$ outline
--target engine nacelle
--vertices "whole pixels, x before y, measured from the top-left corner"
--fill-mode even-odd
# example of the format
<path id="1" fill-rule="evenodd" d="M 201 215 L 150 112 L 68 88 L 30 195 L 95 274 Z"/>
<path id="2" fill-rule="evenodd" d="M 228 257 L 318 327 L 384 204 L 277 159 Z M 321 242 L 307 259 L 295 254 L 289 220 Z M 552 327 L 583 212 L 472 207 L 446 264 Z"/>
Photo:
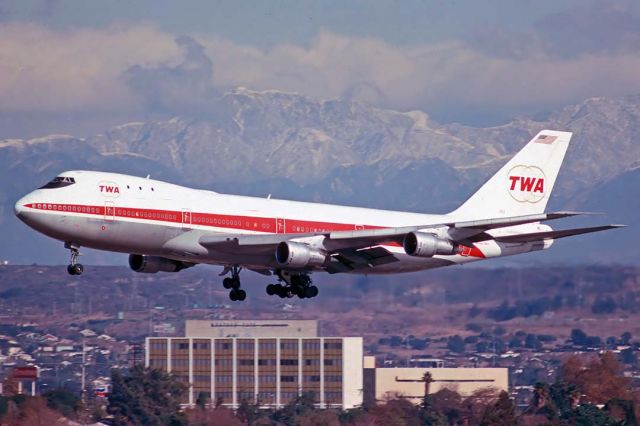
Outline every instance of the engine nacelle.
<path id="1" fill-rule="evenodd" d="M 441 239 L 434 235 L 429 233 L 417 232 L 410 232 L 405 237 L 403 241 L 403 245 L 405 252 L 409 255 L 419 257 L 431 257 L 435 255 L 452 255 L 456 253 L 456 246 L 450 241 Z"/>
<path id="2" fill-rule="evenodd" d="M 320 266 L 324 264 L 328 256 L 320 250 L 314 249 L 305 244 L 301 243 L 285 241 L 278 244 L 275 254 L 276 260 L 279 265 L 294 268 L 303 268 L 309 266 Z"/>
<path id="3" fill-rule="evenodd" d="M 172 272 L 176 272 L 193 265 L 189 264 L 186 264 L 182 262 L 156 256 L 152 256 L 132 254 L 129 257 L 129 267 L 136 272 L 143 273 Z"/>

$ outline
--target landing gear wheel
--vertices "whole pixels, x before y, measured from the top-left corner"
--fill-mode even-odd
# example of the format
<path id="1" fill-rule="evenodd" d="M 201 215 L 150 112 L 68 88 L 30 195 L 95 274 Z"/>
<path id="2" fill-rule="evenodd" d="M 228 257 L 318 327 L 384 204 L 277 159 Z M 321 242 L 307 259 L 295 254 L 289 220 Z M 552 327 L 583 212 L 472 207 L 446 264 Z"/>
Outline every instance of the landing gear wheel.
<path id="1" fill-rule="evenodd" d="M 277 294 L 277 285 L 275 284 L 268 284 L 266 288 L 266 293 L 271 296 L 272 295 Z"/>
<path id="2" fill-rule="evenodd" d="M 229 294 L 229 296 L 230 300 L 235 301 L 244 301 L 246 298 L 246 293 L 244 290 L 240 289 L 232 289 Z"/>
<path id="3" fill-rule="evenodd" d="M 231 289 L 232 287 L 235 291 L 236 290 L 240 289 L 240 285 L 241 285 L 239 278 L 240 277 L 235 277 L 231 279 Z"/>
<path id="4" fill-rule="evenodd" d="M 233 279 L 229 277 L 225 277 L 223 281 L 223 287 L 226 289 L 231 289 L 232 287 Z"/>
<path id="5" fill-rule="evenodd" d="M 277 293 L 280 298 L 284 298 L 288 297 L 289 293 L 289 291 L 288 287 L 278 284 L 277 287 Z"/>
<path id="6" fill-rule="evenodd" d="M 242 268 L 238 266 L 234 266 L 232 267 L 225 267 L 222 276 L 230 271 L 231 271 L 231 276 L 223 279 L 223 287 L 226 289 L 230 289 L 229 296 L 230 300 L 235 301 L 242 301 L 246 299 L 246 292 L 240 288 L 241 284 L 239 274 Z"/>
<path id="7" fill-rule="evenodd" d="M 307 298 L 312 298 L 317 296 L 319 292 L 318 287 L 313 285 L 310 286 L 305 288 L 304 295 Z"/>
<path id="8" fill-rule="evenodd" d="M 83 265 L 77 263 L 78 257 L 80 256 L 79 247 L 66 241 L 65 247 L 71 251 L 71 256 L 70 263 L 67 268 L 67 272 L 71 275 L 81 275 L 84 270 Z"/>
<path id="9" fill-rule="evenodd" d="M 239 301 L 244 301 L 246 298 L 246 292 L 242 289 L 238 289 L 234 291 L 236 292 L 236 299 Z"/>

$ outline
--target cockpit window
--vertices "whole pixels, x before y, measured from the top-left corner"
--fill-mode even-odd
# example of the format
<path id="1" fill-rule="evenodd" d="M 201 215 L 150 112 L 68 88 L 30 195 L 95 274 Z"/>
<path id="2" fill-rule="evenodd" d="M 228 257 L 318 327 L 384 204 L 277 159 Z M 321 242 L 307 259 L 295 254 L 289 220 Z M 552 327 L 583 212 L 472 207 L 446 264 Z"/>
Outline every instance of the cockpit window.
<path id="1" fill-rule="evenodd" d="M 40 189 L 44 189 L 59 188 L 64 187 L 75 184 L 75 179 L 72 177 L 68 177 L 58 176 L 40 188 Z"/>

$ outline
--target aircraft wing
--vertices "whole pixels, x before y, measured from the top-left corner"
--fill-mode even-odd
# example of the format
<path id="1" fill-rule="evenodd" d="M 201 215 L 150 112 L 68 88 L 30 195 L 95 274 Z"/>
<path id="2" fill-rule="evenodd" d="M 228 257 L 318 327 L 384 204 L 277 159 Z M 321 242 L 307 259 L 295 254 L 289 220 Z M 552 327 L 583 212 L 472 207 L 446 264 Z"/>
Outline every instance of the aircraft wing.
<path id="1" fill-rule="evenodd" d="M 605 225 L 601 226 L 569 229 L 565 230 L 559 230 L 512 235 L 504 236 L 499 236 L 493 237 L 497 242 L 514 243 L 523 243 L 548 239 L 557 239 L 572 236 L 623 227 L 626 225 Z"/>
<path id="2" fill-rule="evenodd" d="M 422 230 L 446 229 L 454 241 L 462 243 L 468 242 L 471 237 L 492 229 L 561 218 L 582 214 L 577 212 L 556 212 L 492 219 L 468 221 L 457 221 L 411 226 L 318 233 L 294 234 L 208 234 L 200 236 L 198 243 L 202 246 L 211 250 L 235 253 L 257 253 L 273 251 L 278 244 L 285 241 L 309 242 L 313 240 L 321 242 L 324 249 L 331 253 L 340 253 L 347 254 L 354 250 L 359 250 L 379 245 L 392 243 L 401 244 L 404 238 L 408 233 Z"/>

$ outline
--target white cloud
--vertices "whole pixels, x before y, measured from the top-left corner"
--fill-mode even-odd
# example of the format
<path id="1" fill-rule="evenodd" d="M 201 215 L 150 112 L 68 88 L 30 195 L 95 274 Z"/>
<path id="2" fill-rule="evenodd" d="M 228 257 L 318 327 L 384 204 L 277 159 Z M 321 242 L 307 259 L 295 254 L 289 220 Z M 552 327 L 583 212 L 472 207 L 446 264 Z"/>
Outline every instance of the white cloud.
<path id="1" fill-rule="evenodd" d="M 539 51 L 523 57 L 499 57 L 462 41 L 406 46 L 396 46 L 379 39 L 352 37 L 321 31 L 310 45 L 283 44 L 267 51 L 219 38 L 194 35 L 215 65 L 215 73 L 196 73 L 198 79 L 211 74 L 215 88 L 224 89 L 240 85 L 259 90 L 274 89 L 297 92 L 321 98 L 330 98 L 347 94 L 361 96 L 384 107 L 443 111 L 461 108 L 519 113 L 580 100 L 588 96 L 615 95 L 640 92 L 640 57 L 629 52 L 595 52 L 562 59 Z M 126 72 L 136 66 L 147 71 L 175 69 L 185 62 L 183 53 L 176 43 L 176 35 L 164 32 L 151 25 L 115 25 L 107 28 L 58 31 L 31 24 L 0 24 L 0 111 L 103 111 L 150 107 L 139 92 L 132 91 L 127 83 Z"/>
<path id="2" fill-rule="evenodd" d="M 84 29 L 64 31 L 56 31 L 37 25 L 21 23 L 0 24 L 0 109 L 6 111 L 43 111 L 47 112 L 76 111 L 89 109 L 102 110 L 131 107 L 133 99 L 120 77 L 122 71 L 133 65 L 175 60 L 179 59 L 179 50 L 172 35 L 163 33 L 148 25 L 128 26 L 115 25 L 104 29 Z"/>

